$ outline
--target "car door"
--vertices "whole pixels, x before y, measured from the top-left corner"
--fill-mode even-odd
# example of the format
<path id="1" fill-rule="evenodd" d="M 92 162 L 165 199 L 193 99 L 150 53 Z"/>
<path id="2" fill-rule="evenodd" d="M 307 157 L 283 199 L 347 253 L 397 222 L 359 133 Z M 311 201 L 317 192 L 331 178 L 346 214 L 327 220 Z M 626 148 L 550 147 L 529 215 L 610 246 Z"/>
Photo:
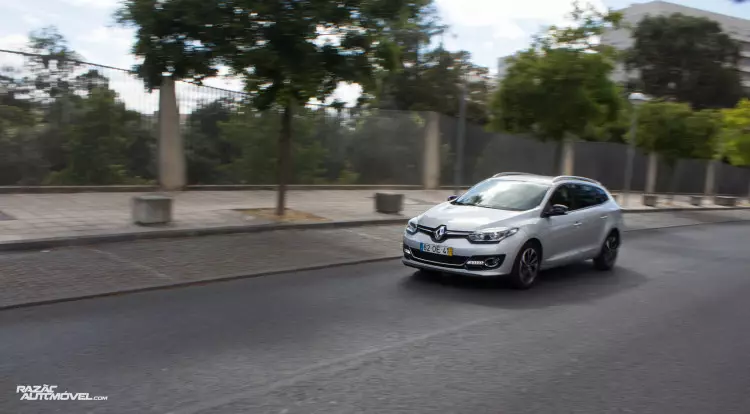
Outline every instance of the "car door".
<path id="1" fill-rule="evenodd" d="M 580 233 L 581 217 L 575 198 L 572 184 L 562 184 L 555 189 L 546 205 L 546 209 L 556 204 L 565 205 L 569 210 L 568 214 L 559 216 L 545 217 L 544 222 L 546 229 L 545 236 L 542 242 L 544 247 L 544 260 L 545 266 L 555 266 L 576 260 L 581 254 L 580 246 L 582 242 Z"/>
<path id="2" fill-rule="evenodd" d="M 600 249 L 606 225 L 607 213 L 603 211 L 602 204 L 607 198 L 603 191 L 595 186 L 587 184 L 576 184 L 573 186 L 574 196 L 578 204 L 580 215 L 580 249 L 583 256 L 591 256 L 596 254 Z"/>

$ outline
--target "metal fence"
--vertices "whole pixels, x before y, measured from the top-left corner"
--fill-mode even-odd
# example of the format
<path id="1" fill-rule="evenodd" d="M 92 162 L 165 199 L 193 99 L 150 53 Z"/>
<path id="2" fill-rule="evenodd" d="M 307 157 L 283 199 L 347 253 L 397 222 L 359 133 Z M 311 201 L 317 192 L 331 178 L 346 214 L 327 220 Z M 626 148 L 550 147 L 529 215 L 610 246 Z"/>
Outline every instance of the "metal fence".
<path id="1" fill-rule="evenodd" d="M 543 142 L 534 137 L 490 132 L 477 125 L 466 125 L 464 170 L 462 186 L 470 185 L 501 171 L 515 171 L 546 175 L 556 175 L 560 172 L 561 144 L 554 142 Z M 574 143 L 574 174 L 596 179 L 612 190 L 617 191 L 624 188 L 628 146 L 616 143 L 579 141 Z M 655 193 L 701 194 L 705 191 L 708 160 L 682 159 L 670 161 L 660 158 L 657 167 Z M 719 164 L 716 173 L 715 193 L 723 195 L 747 196 L 750 189 L 750 168 Z M 443 165 L 441 179 L 442 185 L 455 185 L 452 157 L 455 152 L 455 139 L 458 123 L 455 119 L 443 116 L 440 123 L 443 152 L 449 156 L 450 165 Z M 632 191 L 644 192 L 646 188 L 648 157 L 644 151 L 637 149 L 634 160 Z"/>
<path id="2" fill-rule="evenodd" d="M 148 184 L 155 181 L 156 121 L 154 115 L 158 108 L 158 92 L 150 93 L 146 91 L 142 82 L 126 70 L 81 62 L 50 60 L 38 55 L 2 52 L 0 56 L 0 185 Z"/>
<path id="3" fill-rule="evenodd" d="M 152 184 L 157 181 L 158 91 L 147 92 L 142 81 L 129 71 L 85 62 L 60 62 L 37 55 L 0 52 L 0 185 L 89 185 Z M 293 122 L 293 184 L 422 184 L 427 113 L 308 105 L 295 111 Z M 245 93 L 183 82 L 175 83 L 187 164 L 188 184 L 272 184 L 276 183 L 277 145 L 281 122 L 280 111 L 273 109 L 261 112 L 252 108 Z M 561 145 L 524 136 L 488 132 L 479 125 L 466 125 L 462 186 L 469 185 L 500 171 L 520 171 L 550 175 L 560 172 Z M 627 147 L 615 143 L 577 142 L 575 146 L 574 173 L 596 178 L 615 191 L 623 187 Z M 704 187 L 707 162 L 702 160 L 679 160 L 671 164 L 663 160 L 659 163 L 656 192 L 701 193 Z M 441 185 L 454 185 L 458 123 L 453 117 L 439 116 Z M 750 170 L 722 164 L 717 173 L 717 193 L 747 195 Z M 635 160 L 633 189 L 641 192 L 645 189 L 647 156 L 638 150 Z"/>
<path id="4" fill-rule="evenodd" d="M 295 109 L 292 125 L 293 184 L 420 184 L 422 179 L 422 155 L 425 115 L 420 113 L 311 105 Z M 277 144 L 281 127 L 281 112 L 277 108 L 259 112 L 248 105 L 246 94 L 194 85 L 177 85 L 178 104 L 182 113 L 182 130 L 186 149 L 188 184 L 274 184 L 277 178 Z"/>
<path id="5" fill-rule="evenodd" d="M 142 81 L 129 71 L 82 62 L 51 60 L 46 67 L 43 56 L 0 52 L 0 185 L 86 185 L 151 184 L 157 181 L 156 167 L 159 91 L 147 92 Z M 309 105 L 297 110 L 293 120 L 293 184 L 420 184 L 425 116 L 419 113 L 341 108 Z M 245 93 L 177 81 L 176 90 L 187 165 L 188 184 L 274 184 L 276 180 L 277 145 L 281 122 L 280 112 L 273 109 L 261 112 L 252 108 Z"/>

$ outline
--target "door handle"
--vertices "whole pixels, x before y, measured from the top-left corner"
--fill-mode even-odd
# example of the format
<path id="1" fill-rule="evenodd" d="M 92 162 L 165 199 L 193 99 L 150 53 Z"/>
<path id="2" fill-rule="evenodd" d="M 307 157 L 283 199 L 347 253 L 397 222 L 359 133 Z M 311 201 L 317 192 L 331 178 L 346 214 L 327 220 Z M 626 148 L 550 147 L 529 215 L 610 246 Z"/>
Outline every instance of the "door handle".
<path id="1" fill-rule="evenodd" d="M 573 226 L 577 227 L 581 226 L 582 223 L 581 222 L 577 222 L 573 224 L 575 225 Z"/>
<path id="2" fill-rule="evenodd" d="M 604 215 L 599 218 L 601 219 L 608 219 L 608 216 L 606 215 Z"/>

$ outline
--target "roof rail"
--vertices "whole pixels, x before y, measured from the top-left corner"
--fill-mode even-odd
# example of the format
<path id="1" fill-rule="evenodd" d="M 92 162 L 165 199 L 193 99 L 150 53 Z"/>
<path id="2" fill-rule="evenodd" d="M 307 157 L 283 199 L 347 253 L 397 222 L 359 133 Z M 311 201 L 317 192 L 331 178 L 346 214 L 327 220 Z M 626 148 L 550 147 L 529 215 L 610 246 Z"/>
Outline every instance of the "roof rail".
<path id="1" fill-rule="evenodd" d="M 515 175 L 536 175 L 534 174 L 522 172 L 504 172 L 493 175 L 492 179 L 493 178 Z"/>
<path id="2" fill-rule="evenodd" d="M 589 178 L 577 176 L 568 175 L 564 175 L 562 176 L 558 176 L 553 179 L 553 182 L 556 182 L 564 180 L 575 180 L 588 182 L 593 183 L 598 185 L 602 185 L 601 184 L 600 182 Z"/>

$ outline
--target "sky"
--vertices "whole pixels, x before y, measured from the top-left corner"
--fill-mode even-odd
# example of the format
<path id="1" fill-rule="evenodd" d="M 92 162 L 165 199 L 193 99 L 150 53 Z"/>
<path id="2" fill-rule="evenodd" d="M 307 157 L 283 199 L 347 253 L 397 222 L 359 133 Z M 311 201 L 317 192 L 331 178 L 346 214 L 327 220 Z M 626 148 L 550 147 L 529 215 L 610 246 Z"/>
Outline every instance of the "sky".
<path id="1" fill-rule="evenodd" d="M 68 40 L 71 47 L 84 57 L 85 61 L 123 68 L 130 68 L 136 61 L 129 51 L 133 41 L 133 29 L 117 26 L 112 16 L 118 5 L 119 0 L 0 0 L 0 49 L 21 50 L 26 42 L 29 31 L 54 24 Z M 475 63 L 487 67 L 494 73 L 499 57 L 506 56 L 524 48 L 528 45 L 532 36 L 548 25 L 562 23 L 571 7 L 571 2 L 567 0 L 436 0 L 442 20 L 450 26 L 450 32 L 443 37 L 443 42 L 449 50 L 469 50 Z M 729 0 L 671 0 L 675 3 L 738 17 L 750 19 L 750 4 L 736 4 Z M 599 8 L 619 9 L 645 0 L 590 0 L 587 2 Z M 342 85 L 336 93 L 336 97 L 351 102 L 356 99 L 360 89 L 355 85 Z M 233 90 L 241 90 L 241 84 L 235 80 L 211 79 L 206 84 Z M 0 66 L 19 62 L 3 53 L 0 53 Z M 138 91 L 115 89 L 123 95 L 138 93 Z"/>

